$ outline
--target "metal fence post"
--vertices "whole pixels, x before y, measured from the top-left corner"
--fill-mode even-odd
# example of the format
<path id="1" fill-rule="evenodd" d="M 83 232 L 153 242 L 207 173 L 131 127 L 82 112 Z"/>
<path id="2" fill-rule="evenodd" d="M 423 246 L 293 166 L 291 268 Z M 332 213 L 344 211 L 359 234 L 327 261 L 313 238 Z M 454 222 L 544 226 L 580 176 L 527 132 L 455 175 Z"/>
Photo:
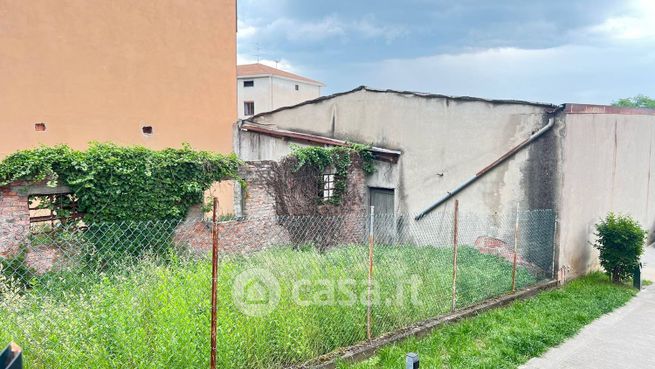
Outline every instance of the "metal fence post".
<path id="1" fill-rule="evenodd" d="M 212 228 L 212 274 L 211 297 L 211 343 L 210 366 L 211 369 L 216 369 L 217 332 L 217 286 L 218 264 L 218 230 L 217 221 L 218 199 L 214 196 L 213 201 Z"/>
<path id="2" fill-rule="evenodd" d="M 370 209 L 369 244 L 369 260 L 368 279 L 367 302 L 367 336 L 368 340 L 372 340 L 372 321 L 371 317 L 372 303 L 372 279 L 373 275 L 374 237 L 374 206 L 371 206 Z"/>
<path id="3" fill-rule="evenodd" d="M 452 300 L 451 311 L 456 311 L 457 290 L 456 286 L 457 280 L 457 266 L 458 244 L 458 201 L 456 198 L 454 205 L 454 217 L 453 240 L 453 267 L 452 290 Z"/>
<path id="4" fill-rule="evenodd" d="M 511 291 L 514 292 L 516 291 L 516 282 L 517 260 L 518 241 L 519 237 L 519 203 L 517 203 L 516 214 L 515 228 L 514 241 L 513 264 L 512 271 L 512 280 Z"/>

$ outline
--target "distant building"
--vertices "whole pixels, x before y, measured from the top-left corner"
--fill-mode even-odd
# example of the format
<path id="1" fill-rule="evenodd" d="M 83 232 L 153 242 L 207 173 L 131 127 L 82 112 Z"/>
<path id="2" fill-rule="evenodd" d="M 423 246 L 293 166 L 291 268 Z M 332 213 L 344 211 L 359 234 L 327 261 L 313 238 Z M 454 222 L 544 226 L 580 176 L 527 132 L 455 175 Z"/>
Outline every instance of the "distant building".
<path id="1" fill-rule="evenodd" d="M 288 72 L 261 64 L 257 63 L 237 66 L 238 113 L 241 119 L 257 114 L 270 111 L 281 107 L 294 105 L 304 101 L 314 99 L 320 96 L 320 89 L 325 85 L 320 82 Z"/>
<path id="2" fill-rule="evenodd" d="M 648 244 L 655 242 L 655 184 L 650 175 L 655 169 L 655 158 L 651 149 L 655 143 L 655 110 L 580 104 L 555 105 L 514 100 L 499 100 L 373 89 L 362 86 L 351 91 L 339 93 L 243 120 L 236 126 L 235 151 L 243 161 L 279 161 L 291 152 L 291 144 L 322 146 L 343 146 L 353 142 L 370 144 L 376 171 L 362 180 L 363 207 L 374 206 L 376 215 L 393 214 L 394 221 L 382 231 L 393 234 L 409 228 L 417 235 L 452 214 L 455 198 L 459 200 L 460 209 L 478 224 L 493 224 L 498 231 L 492 237 L 514 242 L 513 222 L 503 222 L 503 214 L 511 214 L 519 206 L 521 210 L 553 209 L 558 219 L 556 227 L 543 233 L 524 233 L 518 245 L 526 250 L 520 255 L 560 279 L 568 279 L 599 268 L 597 251 L 591 246 L 595 241 L 594 224 L 610 211 L 630 214 L 649 230 Z M 317 201 L 332 196 L 333 169 L 328 167 L 318 180 L 323 184 L 316 193 Z M 477 227 L 461 227 L 457 238 L 466 245 L 476 244 L 480 235 Z M 247 205 L 243 208 L 235 206 L 235 213 L 249 215 Z M 550 254 L 551 246 L 543 241 L 555 242 L 555 255 Z M 436 242 L 417 237 L 414 242 Z"/>

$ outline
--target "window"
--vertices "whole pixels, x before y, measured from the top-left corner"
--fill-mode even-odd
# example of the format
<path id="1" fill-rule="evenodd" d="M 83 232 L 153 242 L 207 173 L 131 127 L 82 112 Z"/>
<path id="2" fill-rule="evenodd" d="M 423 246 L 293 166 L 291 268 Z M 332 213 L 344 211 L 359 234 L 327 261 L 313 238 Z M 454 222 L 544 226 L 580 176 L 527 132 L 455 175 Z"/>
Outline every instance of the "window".
<path id="1" fill-rule="evenodd" d="M 299 86 L 297 83 L 295 86 L 295 90 L 298 91 L 299 91 Z"/>
<path id="2" fill-rule="evenodd" d="M 41 132 L 46 131 L 46 124 L 44 123 L 35 123 L 35 131 L 37 131 Z"/>
<path id="3" fill-rule="evenodd" d="M 77 211 L 77 199 L 74 194 L 67 192 L 62 193 L 40 194 L 31 194 L 28 198 L 28 207 L 30 215 L 30 224 L 50 223 L 53 228 L 56 224 L 67 224 L 81 218 L 82 214 Z"/>
<path id="4" fill-rule="evenodd" d="M 152 126 L 143 126 L 142 128 L 142 132 L 143 134 L 148 136 L 153 134 L 153 130 Z"/>
<path id="5" fill-rule="evenodd" d="M 254 87 L 254 80 L 247 80 L 243 82 L 243 87 Z"/>
<path id="6" fill-rule="evenodd" d="M 323 201 L 327 201 L 331 200 L 334 196 L 335 188 L 335 173 L 333 168 L 328 168 L 325 173 L 324 172 L 322 176 L 321 187 L 321 191 L 320 195 Z"/>
<path id="7" fill-rule="evenodd" d="M 255 111 L 254 102 L 252 101 L 247 101 L 245 102 L 244 103 L 244 115 L 249 116 L 250 116 L 254 115 Z"/>

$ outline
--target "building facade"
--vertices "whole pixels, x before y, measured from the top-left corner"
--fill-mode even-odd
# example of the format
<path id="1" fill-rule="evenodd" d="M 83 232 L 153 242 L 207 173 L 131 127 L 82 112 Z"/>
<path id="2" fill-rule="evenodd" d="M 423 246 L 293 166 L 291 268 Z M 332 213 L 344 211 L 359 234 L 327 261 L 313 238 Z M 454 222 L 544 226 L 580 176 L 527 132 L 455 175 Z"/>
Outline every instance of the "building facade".
<path id="1" fill-rule="evenodd" d="M 391 208 L 393 213 L 403 215 L 418 227 L 429 218 L 452 208 L 454 199 L 459 199 L 461 211 L 472 214 L 506 214 L 516 210 L 553 209 L 558 217 L 554 237 L 556 251 L 552 261 L 560 279 L 568 279 L 599 267 L 597 252 L 591 245 L 595 240 L 594 225 L 610 211 L 630 214 L 649 230 L 649 243 L 654 239 L 655 207 L 650 200 L 655 189 L 650 173 L 655 167 L 655 155 L 651 149 L 655 141 L 655 110 L 572 104 L 556 105 L 510 100 L 492 100 L 374 89 L 361 87 L 351 91 L 321 98 L 295 106 L 261 114 L 240 122 L 235 131 L 235 150 L 243 160 L 279 160 L 291 152 L 290 144 L 336 145 L 330 141 L 363 143 L 398 154 L 397 161 L 376 161 L 377 172 L 366 178 L 369 204 Z M 309 134 L 314 142 L 305 139 Z"/>
<path id="2" fill-rule="evenodd" d="M 318 98 L 324 85 L 320 82 L 275 68 L 257 63 L 237 66 L 238 113 L 240 118 L 245 118 L 257 114 L 274 110 L 278 108 L 297 104 L 307 100 Z"/>
<path id="3" fill-rule="evenodd" d="M 0 0 L 0 133 L 0 158 L 15 151 L 41 145 L 67 144 L 75 148 L 84 148 L 89 141 L 104 141 L 124 145 L 141 145 L 153 148 L 176 147 L 188 142 L 193 148 L 224 152 L 232 152 L 231 135 L 232 125 L 236 119 L 236 0 L 202 0 L 191 2 L 168 0 L 154 2 L 121 0 L 87 1 L 83 0 L 29 1 Z"/>

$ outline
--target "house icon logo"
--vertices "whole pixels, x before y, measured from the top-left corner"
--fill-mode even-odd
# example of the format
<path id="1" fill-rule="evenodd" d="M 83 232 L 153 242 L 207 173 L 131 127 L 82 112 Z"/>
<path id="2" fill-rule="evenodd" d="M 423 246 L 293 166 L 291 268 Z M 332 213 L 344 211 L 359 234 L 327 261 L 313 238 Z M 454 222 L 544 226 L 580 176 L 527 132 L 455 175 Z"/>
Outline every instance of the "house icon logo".
<path id="1" fill-rule="evenodd" d="M 232 295 L 235 306 L 244 314 L 249 316 L 258 317 L 264 316 L 269 314 L 276 308 L 280 301 L 280 286 L 278 281 L 273 274 L 263 269 L 256 268 L 249 269 L 239 274 L 234 281 Z"/>

